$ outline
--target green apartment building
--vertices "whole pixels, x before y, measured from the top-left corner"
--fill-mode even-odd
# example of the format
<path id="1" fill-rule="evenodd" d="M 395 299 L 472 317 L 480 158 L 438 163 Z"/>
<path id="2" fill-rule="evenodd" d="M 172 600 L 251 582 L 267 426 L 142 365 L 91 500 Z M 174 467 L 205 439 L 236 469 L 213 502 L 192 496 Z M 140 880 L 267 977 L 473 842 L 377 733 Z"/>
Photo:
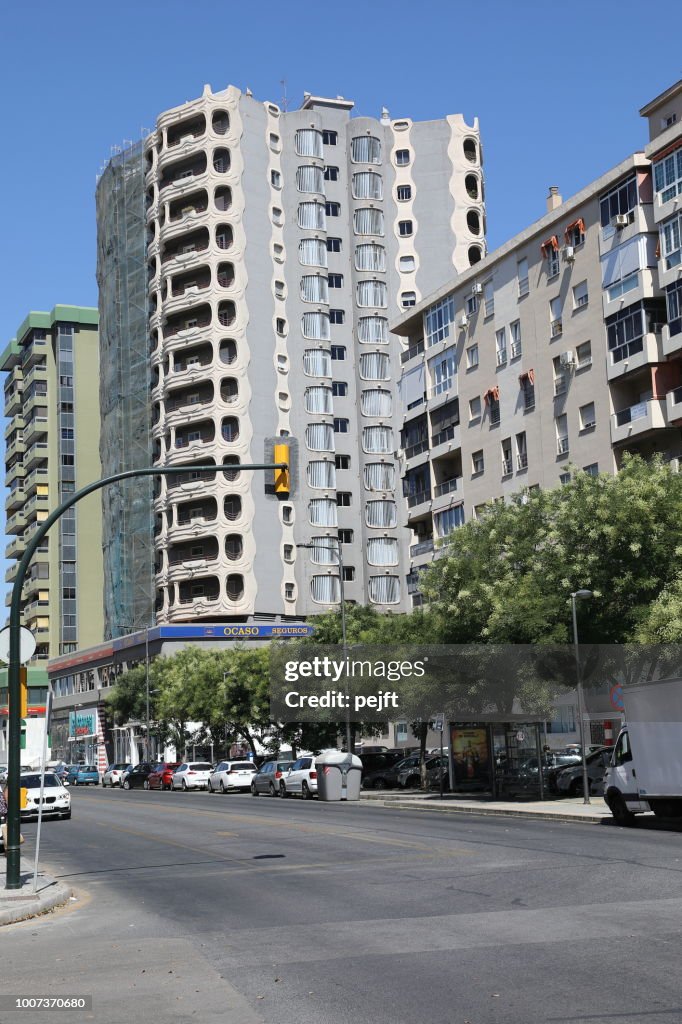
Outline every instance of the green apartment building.
<path id="1" fill-rule="evenodd" d="M 98 314 L 95 308 L 58 305 L 50 312 L 30 312 L 0 357 L 0 369 L 5 372 L 4 411 L 7 418 L 5 462 L 6 559 L 11 562 L 4 579 L 11 586 L 16 576 L 17 562 L 34 532 L 64 497 L 100 476 L 99 443 L 99 359 Z M 44 539 L 31 562 L 22 596 L 22 622 L 36 635 L 37 647 L 33 667 L 46 667 L 48 659 L 98 643 L 103 636 L 102 586 L 101 496 L 94 493 L 65 514 Z M 10 590 L 4 603 L 9 606 Z"/>

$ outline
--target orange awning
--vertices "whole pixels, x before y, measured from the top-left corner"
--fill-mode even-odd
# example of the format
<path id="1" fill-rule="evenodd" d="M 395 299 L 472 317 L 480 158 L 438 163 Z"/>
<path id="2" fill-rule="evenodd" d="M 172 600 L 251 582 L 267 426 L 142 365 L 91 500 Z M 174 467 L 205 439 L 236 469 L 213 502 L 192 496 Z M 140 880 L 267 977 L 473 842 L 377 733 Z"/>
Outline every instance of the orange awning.
<path id="1" fill-rule="evenodd" d="M 580 218 L 575 221 L 569 224 L 566 229 L 564 237 L 568 244 L 570 233 L 575 230 L 579 230 L 581 234 L 585 234 L 586 230 L 584 220 Z"/>
<path id="2" fill-rule="evenodd" d="M 527 371 L 520 374 L 518 379 L 523 386 L 527 380 L 532 387 L 534 385 L 535 381 L 534 369 L 531 369 Z"/>
<path id="3" fill-rule="evenodd" d="M 491 400 L 499 401 L 500 391 L 499 386 L 495 386 L 487 390 L 483 396 L 486 404 L 489 404 Z"/>
<path id="4" fill-rule="evenodd" d="M 541 250 L 543 257 L 546 257 L 550 248 L 557 253 L 559 249 L 559 244 L 557 236 L 555 234 L 541 244 Z"/>

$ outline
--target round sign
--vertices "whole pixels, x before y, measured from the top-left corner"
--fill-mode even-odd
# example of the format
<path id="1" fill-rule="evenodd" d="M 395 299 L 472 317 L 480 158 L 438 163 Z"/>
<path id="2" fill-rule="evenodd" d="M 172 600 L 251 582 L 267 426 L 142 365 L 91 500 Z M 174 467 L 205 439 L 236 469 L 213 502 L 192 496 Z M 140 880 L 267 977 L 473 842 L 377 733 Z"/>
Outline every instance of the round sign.
<path id="1" fill-rule="evenodd" d="M 20 663 L 24 664 L 30 660 L 35 652 L 36 648 L 36 640 L 33 633 L 26 627 L 20 625 Z M 0 661 L 9 663 L 10 634 L 10 627 L 6 626 L 0 632 Z"/>
<path id="2" fill-rule="evenodd" d="M 518 742 L 523 742 L 525 738 L 525 733 L 522 731 L 518 731 L 516 735 L 516 738 Z"/>
<path id="3" fill-rule="evenodd" d="M 609 695 L 611 706 L 618 711 L 624 711 L 624 704 L 623 687 L 619 684 L 614 684 L 610 689 Z"/>

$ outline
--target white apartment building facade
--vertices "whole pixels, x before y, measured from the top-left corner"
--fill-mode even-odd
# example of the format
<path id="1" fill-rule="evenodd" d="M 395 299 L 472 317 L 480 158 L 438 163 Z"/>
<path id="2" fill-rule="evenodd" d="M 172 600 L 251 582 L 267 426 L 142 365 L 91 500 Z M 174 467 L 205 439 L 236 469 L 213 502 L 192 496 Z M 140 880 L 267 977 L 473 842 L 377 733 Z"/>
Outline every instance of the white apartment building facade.
<path id="1" fill-rule="evenodd" d="M 391 611 L 406 609 L 403 527 L 398 512 L 400 418 L 395 399 L 400 347 L 388 331 L 389 318 L 420 301 L 424 292 L 485 256 L 485 210 L 478 124 L 468 125 L 459 114 L 435 122 L 351 117 L 352 101 L 307 95 L 300 110 L 284 111 L 231 87 L 215 94 L 207 86 L 200 98 L 162 114 L 143 146 L 144 168 L 149 377 L 151 422 L 151 457 L 157 464 L 187 467 L 187 474 L 161 480 L 153 495 L 156 622 L 245 621 L 266 617 L 296 618 L 334 608 L 342 595 L 336 544 L 342 545 L 345 599 Z M 262 475 L 238 471 L 239 463 L 271 461 L 273 444 L 289 438 L 296 457 L 295 487 L 289 500 L 279 501 Z M 122 604 L 108 626 L 112 636 L 141 621 Z M 103 446 L 116 470 L 116 421 L 103 423 Z M 100 246 L 99 276 L 104 281 L 121 239 Z M 192 463 L 236 467 L 211 479 L 192 474 Z M 117 334 L 106 307 L 101 310 L 101 333 L 111 351 Z M 132 391 L 140 386 L 139 368 L 116 386 Z M 105 557 L 107 532 L 119 528 L 116 517 L 105 518 Z M 107 200 L 104 175 L 98 200 Z"/>
<path id="2" fill-rule="evenodd" d="M 439 542 L 464 522 L 482 513 L 486 504 L 527 489 L 555 487 L 568 479 L 574 466 L 591 473 L 616 472 L 625 450 L 648 457 L 657 452 L 677 466 L 682 455 L 682 215 L 682 82 L 642 109 L 650 124 L 650 143 L 566 202 L 551 188 L 545 216 L 401 317 L 391 328 L 403 341 L 401 381 L 404 519 L 410 531 L 407 585 L 413 607 L 421 603 L 418 572 L 438 554 Z"/>

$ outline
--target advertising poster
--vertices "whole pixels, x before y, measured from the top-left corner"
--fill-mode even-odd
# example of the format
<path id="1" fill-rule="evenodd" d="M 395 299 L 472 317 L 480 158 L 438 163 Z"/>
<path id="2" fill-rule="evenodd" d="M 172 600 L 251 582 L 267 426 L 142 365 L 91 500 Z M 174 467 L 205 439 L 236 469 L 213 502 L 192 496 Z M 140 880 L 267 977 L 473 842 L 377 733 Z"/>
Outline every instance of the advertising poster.
<path id="1" fill-rule="evenodd" d="M 491 788 L 489 728 L 484 724 L 464 724 L 452 723 L 451 728 L 451 748 L 453 763 L 454 789 L 487 789 Z"/>

